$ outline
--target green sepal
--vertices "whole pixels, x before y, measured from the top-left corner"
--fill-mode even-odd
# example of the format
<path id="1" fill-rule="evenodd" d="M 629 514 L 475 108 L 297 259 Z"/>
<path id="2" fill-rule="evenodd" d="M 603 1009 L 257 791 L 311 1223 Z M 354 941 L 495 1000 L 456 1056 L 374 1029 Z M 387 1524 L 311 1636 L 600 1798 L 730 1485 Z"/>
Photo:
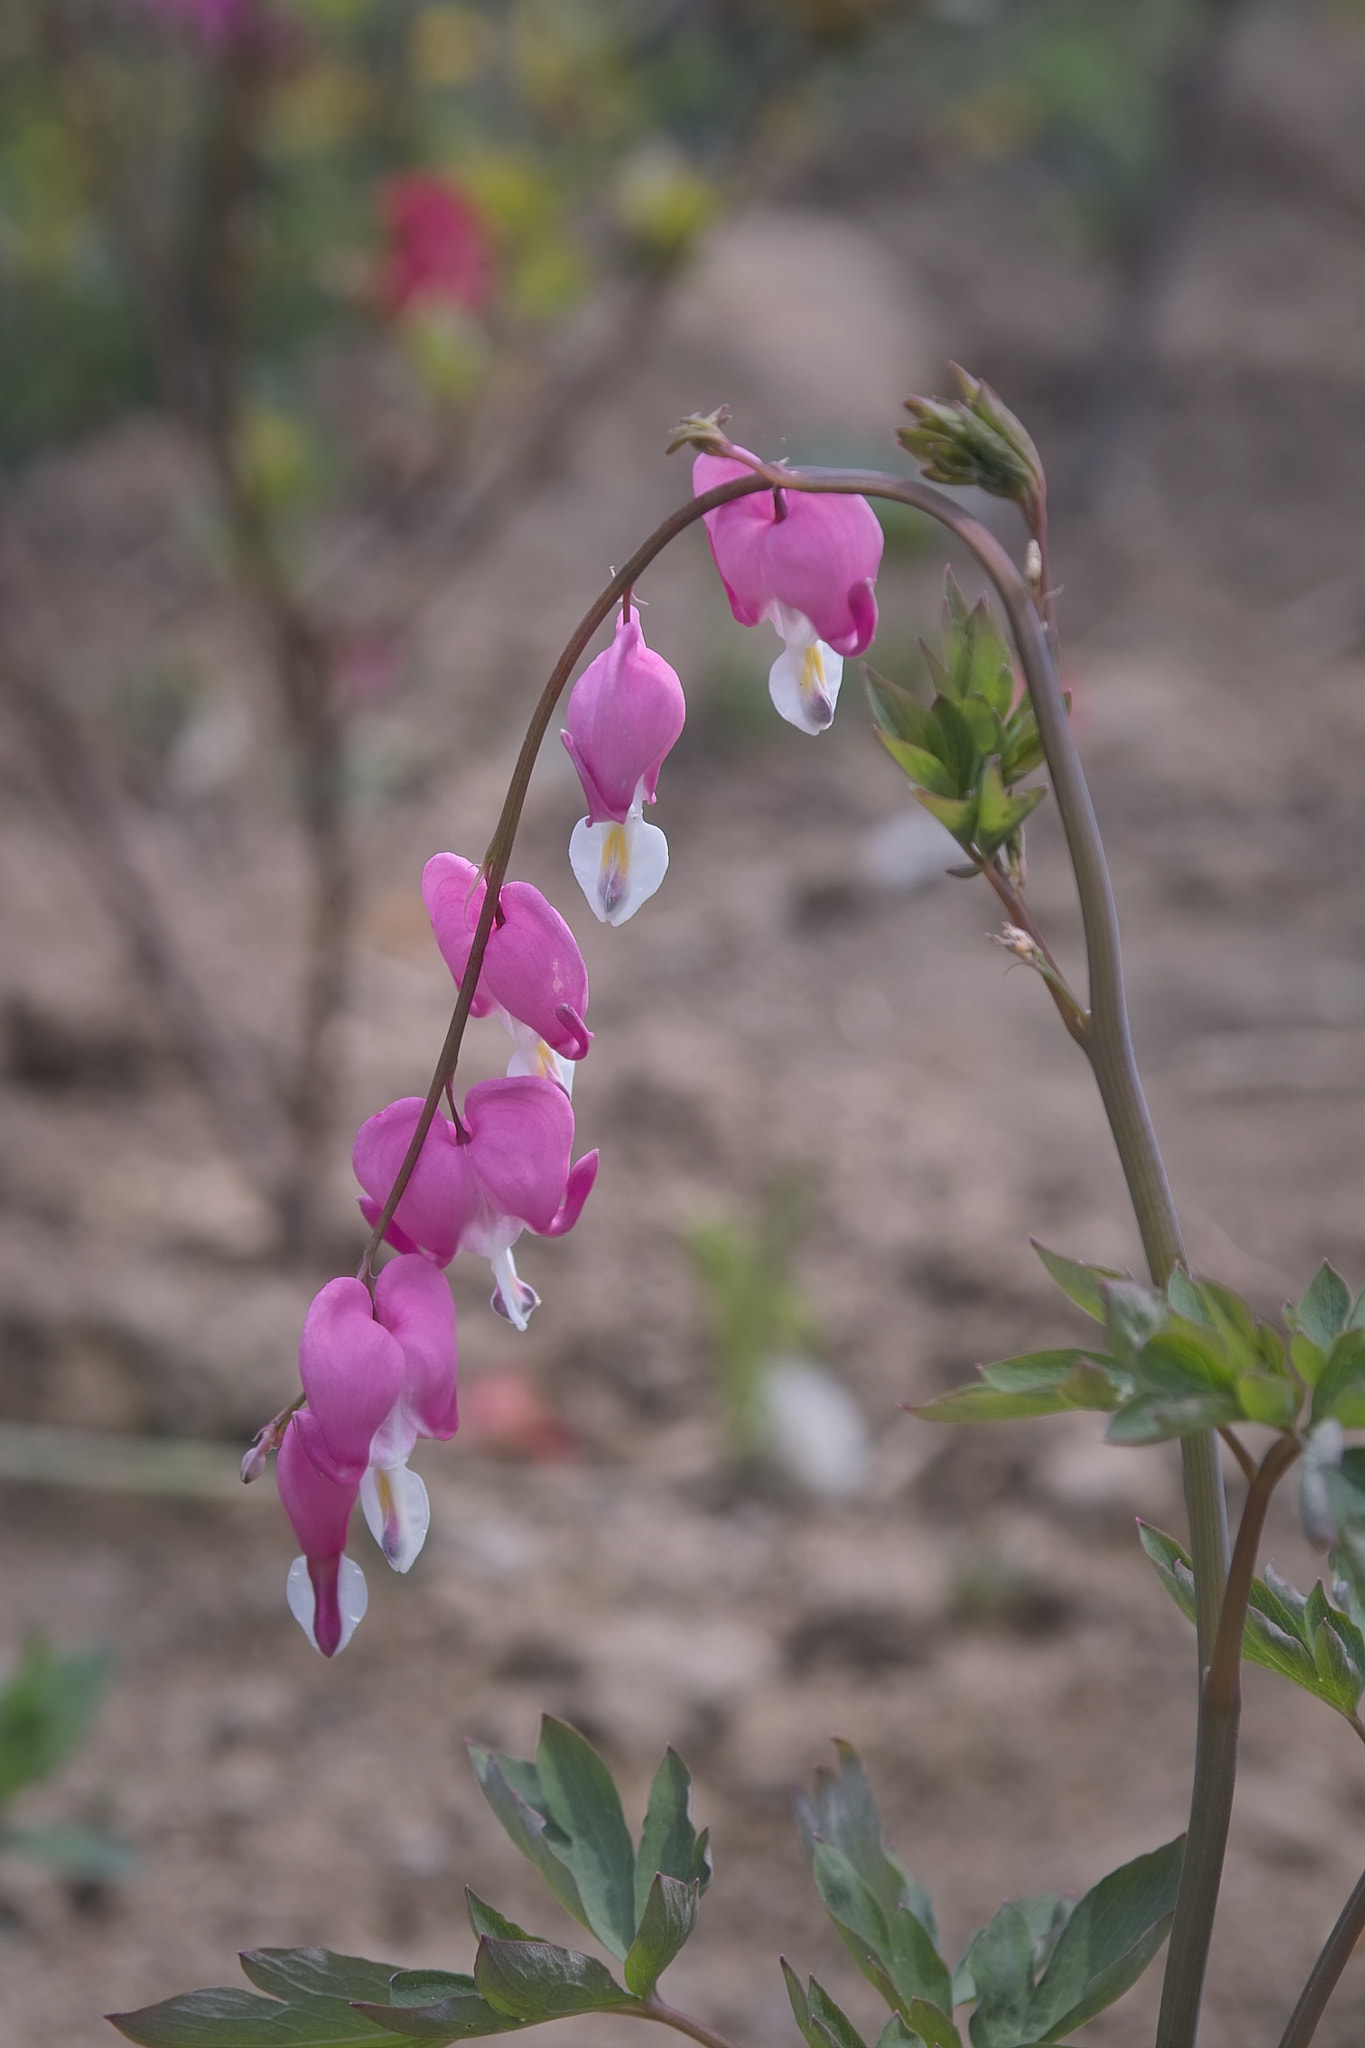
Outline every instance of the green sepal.
<path id="1" fill-rule="evenodd" d="M 864 662 L 862 669 L 864 683 L 875 725 L 880 735 L 908 742 L 933 754 L 938 733 L 928 709 L 912 692 L 884 677 Z"/>
<path id="2" fill-rule="evenodd" d="M 930 714 L 939 734 L 939 745 L 934 749 L 951 779 L 955 793 L 964 799 L 974 792 L 982 758 L 971 724 L 960 706 L 950 698 L 940 694 L 934 700 Z"/>
<path id="3" fill-rule="evenodd" d="M 1123 1281 L 1130 1277 L 1118 1271 L 1078 1261 L 1050 1250 L 1035 1239 L 1030 1238 L 1030 1245 L 1054 1281 L 1069 1298 L 1089 1316 L 1102 1324 L 1105 1320 L 1105 1306 L 1102 1290 L 1104 1283 Z"/>
<path id="4" fill-rule="evenodd" d="M 1004 733 L 1000 719 L 989 703 L 981 695 L 969 694 L 957 700 L 959 709 L 971 732 L 976 752 L 983 762 L 992 757 L 998 757 L 1004 745 Z"/>
<path id="5" fill-rule="evenodd" d="M 473 1975 L 480 1994 L 497 2010 L 529 2023 L 631 2003 L 631 1997 L 598 1959 L 545 1942 L 500 1941 L 486 1936 L 480 1939 Z"/>
<path id="6" fill-rule="evenodd" d="M 699 1894 L 696 1886 L 658 1872 L 653 1880 L 635 1938 L 624 1960 L 624 1975 L 627 1987 L 638 1997 L 648 1998 L 659 1977 L 684 1946 L 695 1926 Z"/>

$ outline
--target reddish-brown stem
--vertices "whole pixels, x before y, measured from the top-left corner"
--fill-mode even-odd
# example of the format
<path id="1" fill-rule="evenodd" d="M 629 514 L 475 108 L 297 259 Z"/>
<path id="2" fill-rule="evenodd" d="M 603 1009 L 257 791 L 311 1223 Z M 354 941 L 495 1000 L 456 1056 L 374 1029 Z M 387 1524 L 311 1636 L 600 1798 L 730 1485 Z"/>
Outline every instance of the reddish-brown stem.
<path id="1" fill-rule="evenodd" d="M 1257 1469 L 1255 1461 L 1230 1426 L 1219 1427 L 1218 1434 L 1231 1452 L 1245 1479 L 1250 1483 L 1255 1479 Z"/>
<path id="2" fill-rule="evenodd" d="M 1088 1015 L 1071 991 L 1054 957 L 1030 913 L 1022 896 L 993 859 L 978 861 L 977 865 L 1005 909 L 1012 923 L 1028 933 L 1051 973 L 1043 978 L 1067 1031 L 1079 1045 L 1085 1047 L 1089 1026 Z"/>

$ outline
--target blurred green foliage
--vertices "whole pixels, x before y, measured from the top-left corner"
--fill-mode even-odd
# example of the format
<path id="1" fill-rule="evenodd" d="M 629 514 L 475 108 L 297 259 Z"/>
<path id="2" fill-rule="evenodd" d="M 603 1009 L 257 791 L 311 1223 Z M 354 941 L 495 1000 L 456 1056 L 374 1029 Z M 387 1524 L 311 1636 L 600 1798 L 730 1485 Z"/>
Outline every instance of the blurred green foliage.
<path id="1" fill-rule="evenodd" d="M 700 1222 L 689 1232 L 687 1243 L 706 1302 L 712 1338 L 712 1355 L 727 1441 L 734 1457 L 747 1460 L 759 1454 L 765 1421 L 763 1394 L 765 1365 L 778 1353 L 809 1351 L 818 1341 L 814 1317 L 790 1268 L 801 1237 L 802 1190 L 795 1176 L 782 1180 L 769 1191 L 755 1220 L 747 1225 L 735 1219 Z"/>
<path id="2" fill-rule="evenodd" d="M 79 1824 L 61 1822 L 30 1830 L 10 1826 L 5 1809 L 16 1794 L 56 1773 L 83 1746 L 108 1684 L 108 1657 L 98 1648 L 60 1652 L 41 1636 L 32 1637 L 0 1693 L 0 1850 L 25 1854 L 53 1864 L 70 1876 L 87 1880 L 107 1880 L 123 1873 L 132 1861 L 130 1849 L 109 1836 Z"/>

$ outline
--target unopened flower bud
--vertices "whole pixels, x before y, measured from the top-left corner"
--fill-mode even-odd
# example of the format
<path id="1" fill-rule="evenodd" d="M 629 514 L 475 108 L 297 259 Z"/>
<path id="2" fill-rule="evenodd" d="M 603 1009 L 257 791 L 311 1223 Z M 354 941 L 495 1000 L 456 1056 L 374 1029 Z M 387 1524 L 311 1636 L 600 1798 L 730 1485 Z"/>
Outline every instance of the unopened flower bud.
<path id="1" fill-rule="evenodd" d="M 990 387 L 954 364 L 953 371 L 963 395 L 952 402 L 911 396 L 904 403 L 916 423 L 899 431 L 898 442 L 920 462 L 928 480 L 956 486 L 973 486 L 1018 503 L 1032 520 L 1045 497 L 1045 478 L 1038 451 L 1025 429 Z"/>

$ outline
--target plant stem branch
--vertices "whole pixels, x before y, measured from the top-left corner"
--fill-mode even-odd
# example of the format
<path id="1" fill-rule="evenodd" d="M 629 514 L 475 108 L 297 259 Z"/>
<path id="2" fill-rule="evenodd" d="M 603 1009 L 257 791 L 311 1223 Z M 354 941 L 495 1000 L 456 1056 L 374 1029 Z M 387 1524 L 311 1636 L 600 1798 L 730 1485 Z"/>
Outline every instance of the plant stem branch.
<path id="1" fill-rule="evenodd" d="M 1010 921 L 1026 933 L 1037 948 L 1049 972 L 1044 979 L 1067 1032 L 1085 1049 L 1089 1028 L 1088 1016 L 1071 991 L 1050 949 L 1032 917 L 1022 896 L 993 858 L 978 860 L 977 865 L 1006 911 Z"/>
<path id="2" fill-rule="evenodd" d="M 626 2017 L 649 2019 L 669 2027 L 689 2037 L 703 2048 L 733 2048 L 727 2037 L 689 2015 L 651 1996 L 642 2000 L 607 2008 L 602 2008 L 603 2012 L 616 2012 Z"/>
<path id="3" fill-rule="evenodd" d="M 1156 2036 L 1156 2048 L 1193 2048 L 1232 1805 L 1241 1704 L 1241 1670 L 1248 1601 L 1267 1512 L 1275 1487 L 1298 1456 L 1298 1443 L 1292 1436 L 1282 1436 L 1271 1446 L 1257 1470 L 1245 1500 L 1224 1591 L 1213 1655 L 1203 1687 L 1195 1763 L 1194 1796 Z"/>
<path id="4" fill-rule="evenodd" d="M 1364 1873 L 1355 1886 L 1314 1965 L 1281 2039 L 1280 2048 L 1307 2048 L 1345 1966 L 1365 1932 L 1365 1877 Z"/>

